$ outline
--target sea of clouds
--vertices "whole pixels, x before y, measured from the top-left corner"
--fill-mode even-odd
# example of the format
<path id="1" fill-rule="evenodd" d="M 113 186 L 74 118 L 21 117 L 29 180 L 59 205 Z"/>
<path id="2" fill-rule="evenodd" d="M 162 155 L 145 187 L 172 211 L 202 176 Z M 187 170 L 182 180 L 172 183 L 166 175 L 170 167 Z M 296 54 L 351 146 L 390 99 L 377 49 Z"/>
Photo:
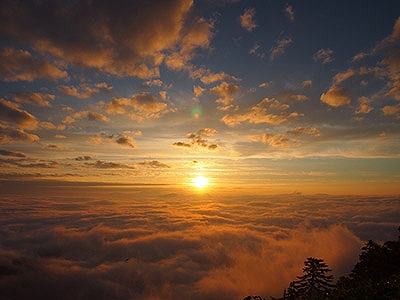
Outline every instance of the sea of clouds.
<path id="1" fill-rule="evenodd" d="M 333 272 L 335 279 L 347 274 L 357 261 L 360 250 L 367 240 L 383 241 L 397 238 L 397 228 L 400 224 L 400 197 L 368 197 L 362 196 L 294 195 L 256 196 L 241 194 L 192 193 L 161 186 L 129 187 L 71 186 L 61 187 L 37 185 L 33 188 L 27 187 L 20 192 L 6 190 L 0 197 L 0 299 L 163 299 L 225 299 L 240 300 L 248 295 L 281 296 L 284 288 L 301 273 L 303 262 L 310 256 L 323 258 Z"/>

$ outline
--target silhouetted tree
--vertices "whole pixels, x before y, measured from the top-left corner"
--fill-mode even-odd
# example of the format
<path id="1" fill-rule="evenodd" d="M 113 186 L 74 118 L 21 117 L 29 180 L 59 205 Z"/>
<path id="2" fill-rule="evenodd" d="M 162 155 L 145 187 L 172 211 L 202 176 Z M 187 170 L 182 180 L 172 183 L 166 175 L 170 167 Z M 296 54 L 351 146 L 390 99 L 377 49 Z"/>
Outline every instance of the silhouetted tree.
<path id="1" fill-rule="evenodd" d="M 325 299 L 321 298 L 329 292 L 334 287 L 331 283 L 333 279 L 333 276 L 327 274 L 332 271 L 328 268 L 327 264 L 323 262 L 323 259 L 309 257 L 304 263 L 305 265 L 302 276 L 297 276 L 298 280 L 291 282 L 287 291 L 287 299 Z"/>
<path id="2" fill-rule="evenodd" d="M 349 276 L 340 278 L 337 284 L 337 288 L 333 299 L 348 300 L 364 299 L 375 300 L 387 300 L 400 299 L 400 236 L 398 241 L 388 241 L 381 245 L 371 240 L 363 247 L 357 263 L 354 267 Z"/>
<path id="3" fill-rule="evenodd" d="M 262 296 L 248 296 L 243 299 L 244 300 L 265 300 L 267 299 L 260 297 Z"/>

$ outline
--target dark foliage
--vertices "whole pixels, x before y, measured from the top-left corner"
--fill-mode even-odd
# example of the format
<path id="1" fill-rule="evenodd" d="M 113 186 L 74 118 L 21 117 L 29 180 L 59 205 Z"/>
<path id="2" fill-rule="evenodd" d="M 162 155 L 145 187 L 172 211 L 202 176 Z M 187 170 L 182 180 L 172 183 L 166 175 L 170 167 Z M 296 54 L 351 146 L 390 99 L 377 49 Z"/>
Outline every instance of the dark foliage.
<path id="1" fill-rule="evenodd" d="M 335 286 L 331 284 L 332 276 L 327 274 L 331 271 L 327 266 L 322 259 L 307 258 L 302 276 L 297 276 L 298 280 L 291 282 L 287 290 L 284 291 L 283 297 L 278 299 L 271 297 L 272 300 L 400 300 L 400 235 L 397 241 L 388 241 L 380 245 L 374 241 L 370 241 L 363 247 L 358 261 L 351 272 L 349 276 L 340 278 Z M 258 300 L 263 298 L 252 298 L 249 296 L 243 300 Z"/>

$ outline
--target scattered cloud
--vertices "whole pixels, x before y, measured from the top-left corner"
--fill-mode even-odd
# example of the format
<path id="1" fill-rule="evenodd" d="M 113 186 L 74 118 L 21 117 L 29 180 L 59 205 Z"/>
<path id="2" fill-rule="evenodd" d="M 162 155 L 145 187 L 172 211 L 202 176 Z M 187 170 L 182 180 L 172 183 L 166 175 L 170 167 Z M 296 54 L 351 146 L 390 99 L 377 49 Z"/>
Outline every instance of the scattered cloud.
<path id="1" fill-rule="evenodd" d="M 30 104 L 42 107 L 48 107 L 52 106 L 50 101 L 54 101 L 55 97 L 55 95 L 51 94 L 47 94 L 35 92 L 13 92 L 12 95 L 14 100 L 17 102 L 23 103 Z"/>
<path id="2" fill-rule="evenodd" d="M 104 142 L 110 143 L 114 143 L 129 149 L 135 149 L 136 147 L 136 141 L 130 136 L 119 134 L 114 135 L 114 134 L 109 135 L 104 132 L 102 132 L 102 133 L 91 136 L 88 140 L 88 142 L 95 144 L 100 144 Z"/>
<path id="3" fill-rule="evenodd" d="M 87 166 L 88 166 L 99 169 L 136 169 L 132 166 L 131 166 L 124 164 L 107 161 L 102 160 L 98 160 L 94 162 L 87 162 L 83 163 Z"/>
<path id="4" fill-rule="evenodd" d="M 326 93 L 322 93 L 320 100 L 325 103 L 331 106 L 336 107 L 337 107 L 350 104 L 351 100 L 349 96 L 347 91 L 343 88 L 332 86 Z"/>
<path id="5" fill-rule="evenodd" d="M 205 89 L 200 86 L 193 86 L 193 90 L 195 97 L 199 97 L 204 93 Z"/>
<path id="6" fill-rule="evenodd" d="M 273 98 L 265 98 L 255 105 L 251 107 L 249 111 L 245 113 L 229 114 L 225 115 L 221 120 L 221 121 L 230 126 L 234 126 L 246 122 L 255 124 L 264 123 L 276 125 L 286 122 L 290 119 L 301 115 L 296 112 L 288 113 L 287 110 L 291 107 L 287 104 L 280 103 L 277 99 Z"/>
<path id="7" fill-rule="evenodd" d="M 156 160 L 152 160 L 150 161 L 146 161 L 138 163 L 138 165 L 152 168 L 156 169 L 160 169 L 169 168 L 171 167 L 166 164 Z"/>
<path id="8" fill-rule="evenodd" d="M 399 115 L 400 109 L 400 104 L 396 104 L 398 105 L 390 106 L 384 106 L 382 109 L 382 113 L 383 111 L 384 115 L 389 115 L 389 116 L 393 115 L 397 115 L 397 117 L 400 117 L 400 113 Z"/>
<path id="9" fill-rule="evenodd" d="M 0 147 L 0 155 L 7 156 L 17 157 L 22 158 L 26 157 L 26 155 L 24 153 L 15 151 L 11 151 L 6 149 L 1 149 Z"/>
<path id="10" fill-rule="evenodd" d="M 111 121 L 105 116 L 101 114 L 89 111 L 82 111 L 74 113 L 72 116 L 68 116 L 61 122 L 67 125 L 70 125 L 76 122 L 77 120 L 85 118 L 89 121 L 100 121 L 107 122 Z"/>
<path id="11" fill-rule="evenodd" d="M 68 76 L 67 72 L 48 62 L 39 58 L 33 56 L 29 51 L 10 48 L 2 48 L 0 51 L 0 78 L 6 82 L 19 81 L 33 81 L 37 79 L 47 79 L 54 80 L 67 77 Z M 8 11 L 8 9 L 3 7 L 0 11 Z M 0 25 L 3 26 L 10 27 L 6 25 Z"/>
<path id="12" fill-rule="evenodd" d="M 334 51 L 328 48 L 329 49 L 321 49 L 316 52 L 313 56 L 313 60 L 316 61 L 321 61 L 322 64 L 326 64 L 334 61 L 334 56 L 333 58 L 334 52 Z"/>
<path id="13" fill-rule="evenodd" d="M 38 120 L 31 114 L 25 110 L 21 109 L 19 105 L 17 104 L 0 98 L 0 116 L 4 121 L 8 121 L 25 129 L 36 129 L 39 124 Z"/>
<path id="14" fill-rule="evenodd" d="M 63 85 L 57 87 L 57 90 L 64 95 L 84 99 L 89 98 L 99 93 L 99 92 L 110 93 L 112 89 L 112 87 L 108 86 L 107 83 L 102 82 L 104 83 L 99 83 L 94 86 L 95 87 L 90 87 L 86 85 L 82 85 L 77 88 L 78 87 L 72 86 L 67 86 Z"/>
<path id="15" fill-rule="evenodd" d="M 310 88 L 312 85 L 312 80 L 307 80 L 302 82 L 302 86 L 305 88 Z"/>
<path id="16" fill-rule="evenodd" d="M 291 22 L 294 22 L 295 18 L 295 13 L 292 5 L 287 4 L 285 7 L 284 11 L 286 15 Z"/>
<path id="17" fill-rule="evenodd" d="M 358 114 L 367 114 L 371 112 L 374 108 L 368 104 L 373 101 L 364 96 L 358 99 L 359 104 L 360 103 L 358 108 L 355 113 Z"/>
<path id="18" fill-rule="evenodd" d="M 216 100 L 217 105 L 218 104 L 219 104 L 218 109 L 221 110 L 227 110 L 236 107 L 232 104 L 235 98 L 233 96 L 239 91 L 240 87 L 237 85 L 231 83 L 223 82 L 221 84 L 211 89 L 210 92 L 221 97 Z"/>
<path id="19" fill-rule="evenodd" d="M 285 53 L 286 52 L 286 48 L 294 41 L 289 37 L 285 37 L 287 38 L 283 38 L 277 41 L 276 40 L 275 46 L 270 49 L 270 60 L 273 61 L 276 57 Z"/>
<path id="20" fill-rule="evenodd" d="M 263 59 L 265 57 L 265 53 L 260 51 L 261 46 L 260 45 L 260 44 L 256 42 L 253 47 L 249 50 L 249 54 L 251 54 Z"/>
<path id="21" fill-rule="evenodd" d="M 211 143 L 205 138 L 214 136 L 217 132 L 215 129 L 211 128 L 202 128 L 196 132 L 187 134 L 187 138 L 191 140 L 190 143 L 184 142 L 174 142 L 172 145 L 176 147 L 190 148 L 199 147 L 202 149 L 206 149 L 210 151 L 214 151 L 219 149 L 221 147 L 216 143 Z"/>
<path id="22" fill-rule="evenodd" d="M 245 9 L 244 12 L 239 18 L 240 23 L 241 27 L 250 32 L 254 30 L 257 26 L 256 22 L 255 22 L 254 18 L 256 11 L 254 8 L 249 8 L 251 9 Z"/>
<path id="23" fill-rule="evenodd" d="M 29 133 L 25 132 L 24 129 L 17 128 L 5 126 L 0 123 L 0 144 L 4 144 L 21 143 L 19 142 L 26 143 L 31 143 L 38 142 L 39 140 L 39 136 Z"/>
<path id="24" fill-rule="evenodd" d="M 132 137 L 128 136 L 120 136 L 120 137 L 116 139 L 116 143 L 123 146 L 127 148 L 136 148 L 135 141 Z"/>
<path id="25" fill-rule="evenodd" d="M 158 101 L 157 97 L 154 96 L 148 93 L 138 93 L 140 94 L 135 94 L 130 98 L 113 98 L 111 102 L 106 103 L 106 113 L 114 115 L 127 114 L 130 118 L 142 121 L 146 119 L 158 119 L 163 115 L 173 110 L 167 108 L 167 104 L 163 102 Z"/>

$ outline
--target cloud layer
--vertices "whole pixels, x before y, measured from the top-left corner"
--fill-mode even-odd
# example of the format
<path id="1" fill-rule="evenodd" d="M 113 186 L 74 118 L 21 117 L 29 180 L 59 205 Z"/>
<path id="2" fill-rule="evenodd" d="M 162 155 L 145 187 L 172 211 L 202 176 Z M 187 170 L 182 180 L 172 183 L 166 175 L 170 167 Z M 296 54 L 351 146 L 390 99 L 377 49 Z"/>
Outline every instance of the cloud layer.
<path id="1" fill-rule="evenodd" d="M 322 257 L 334 271 L 336 278 L 350 271 L 365 239 L 386 239 L 395 237 L 400 206 L 395 198 L 354 198 L 290 195 L 267 197 L 200 195 L 154 186 L 146 188 L 108 187 L 93 187 L 91 192 L 79 185 L 63 188 L 50 183 L 25 186 L 33 192 L 29 197 L 4 193 L 0 200 L 1 265 L 0 288 L 4 297 L 39 299 L 56 297 L 60 299 L 124 299 L 139 298 L 144 300 L 185 298 L 196 299 L 241 299 L 249 294 L 280 295 L 284 287 L 300 273 L 304 258 L 311 256 Z M 154 161 L 144 162 L 156 168 L 165 167 Z M 68 198 L 59 191 L 64 189 L 68 190 Z M 104 163 L 97 161 L 98 166 L 105 167 Z M 6 192 L 13 188 L 9 184 Z M 44 191 L 37 190 L 41 185 Z"/>

